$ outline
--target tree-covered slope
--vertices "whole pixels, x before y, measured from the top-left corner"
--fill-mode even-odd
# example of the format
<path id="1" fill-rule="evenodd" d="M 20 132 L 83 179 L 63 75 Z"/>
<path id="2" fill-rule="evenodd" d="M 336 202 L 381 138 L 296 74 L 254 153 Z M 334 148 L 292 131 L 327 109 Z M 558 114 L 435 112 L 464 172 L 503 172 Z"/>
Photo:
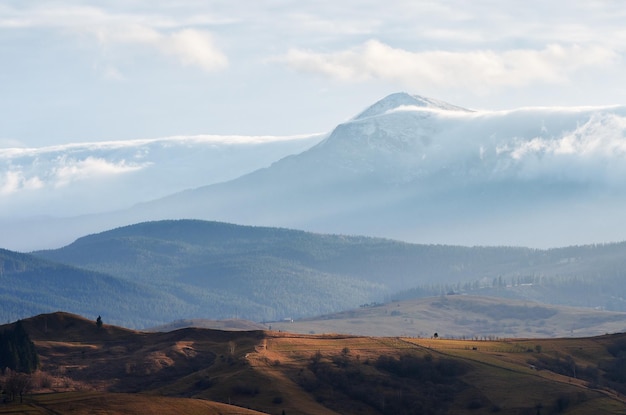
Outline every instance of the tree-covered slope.
<path id="1" fill-rule="evenodd" d="M 194 220 L 168 220 L 136 224 L 84 237 L 61 249 L 35 252 L 38 256 L 119 276 L 144 280 L 162 280 L 201 284 L 209 281 L 212 286 L 231 285 L 238 278 L 257 276 L 269 272 L 274 275 L 286 272 L 291 274 L 315 269 L 316 274 L 331 274 L 337 278 L 343 276 L 382 285 L 389 290 L 403 289 L 425 281 L 448 282 L 462 278 L 505 273 L 513 267 L 518 270 L 553 262 L 553 258 L 544 258 L 534 250 L 525 248 L 473 248 L 456 246 L 411 244 L 387 239 L 356 236 L 322 234 L 279 228 L 243 226 L 225 223 Z"/>
<path id="2" fill-rule="evenodd" d="M 346 260 L 332 249 L 346 244 L 337 242 L 341 237 L 323 236 L 282 229 L 245 227 L 220 223 L 196 221 L 166 221 L 140 224 L 82 238 L 64 249 L 38 252 L 37 255 L 131 280 L 150 284 L 200 308 L 200 312 L 186 317 L 223 318 L 240 317 L 258 321 L 318 314 L 353 307 L 379 297 L 380 292 L 385 290 L 385 283 L 374 283 L 352 273 L 337 271 L 338 266 L 329 266 L 333 261 Z M 164 322 L 172 317 L 163 315 Z M 330 242 L 321 243 L 325 238 Z"/>
<path id="3" fill-rule="evenodd" d="M 49 261 L 31 255 L 0 249 L 0 304 L 0 321 L 11 321 L 36 314 L 60 310 L 66 310 L 95 318 L 101 314 L 107 322 L 135 326 L 144 326 L 161 322 L 158 316 L 164 313 L 181 316 L 193 311 L 183 302 L 178 299 L 144 284 L 101 273 Z"/>
<path id="4" fill-rule="evenodd" d="M 623 310 L 623 302 L 615 301 L 626 264 L 626 244 L 591 245 L 548 250 L 507 247 L 469 247 L 434 245 L 420 245 L 370 237 L 317 234 L 280 228 L 254 227 L 195 220 L 173 220 L 142 223 L 84 237 L 61 249 L 36 252 L 38 256 L 107 274 L 152 287 L 170 295 L 193 311 L 184 318 L 224 318 L 237 317 L 258 321 L 319 315 L 397 296 L 439 295 L 440 291 L 491 288 L 494 295 L 541 300 L 545 302 L 600 307 Z M 165 322 L 177 317 L 155 308 L 153 316 Z"/>

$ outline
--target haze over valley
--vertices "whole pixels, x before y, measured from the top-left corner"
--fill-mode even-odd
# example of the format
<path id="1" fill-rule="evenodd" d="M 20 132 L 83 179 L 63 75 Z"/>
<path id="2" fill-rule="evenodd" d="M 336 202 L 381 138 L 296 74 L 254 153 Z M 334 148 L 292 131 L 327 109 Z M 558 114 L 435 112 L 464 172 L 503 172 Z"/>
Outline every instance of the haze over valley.
<path id="1" fill-rule="evenodd" d="M 380 100 L 326 134 L 292 137 L 225 137 L 206 136 L 65 145 L 52 148 L 3 150 L 7 174 L 4 224 L 0 240 L 6 248 L 2 270 L 4 276 L 29 281 L 28 285 L 12 284 L 3 313 L 8 320 L 60 309 L 84 315 L 94 303 L 108 309 L 110 322 L 138 328 L 162 325 L 177 319 L 240 319 L 262 322 L 314 317 L 384 302 L 450 294 L 470 294 L 619 312 L 626 312 L 622 287 L 625 228 L 621 213 L 624 197 L 626 107 L 526 108 L 507 111 L 478 111 L 407 93 L 394 93 Z M 92 289 L 80 283 L 78 293 L 52 287 L 63 284 L 65 273 L 100 282 Z M 111 301 L 90 299 L 100 291 Z M 38 301 L 30 296 L 48 286 Z M 30 208 L 23 200 L 42 198 Z"/>

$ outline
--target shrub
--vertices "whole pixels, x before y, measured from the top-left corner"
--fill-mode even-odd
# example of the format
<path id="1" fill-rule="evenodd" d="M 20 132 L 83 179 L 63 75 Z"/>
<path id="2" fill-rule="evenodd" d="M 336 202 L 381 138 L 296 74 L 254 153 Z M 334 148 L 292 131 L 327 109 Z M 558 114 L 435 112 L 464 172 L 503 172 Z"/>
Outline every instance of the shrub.
<path id="1" fill-rule="evenodd" d="M 474 410 L 479 409 L 483 407 L 483 405 L 481 401 L 476 399 L 474 399 L 470 401 L 467 406 L 467 409 Z"/>
<path id="2" fill-rule="evenodd" d="M 233 394 L 240 395 L 245 395 L 254 396 L 258 394 L 259 392 L 259 387 L 255 385 L 249 384 L 239 383 L 235 385 L 234 385 L 231 390 L 232 390 Z"/>

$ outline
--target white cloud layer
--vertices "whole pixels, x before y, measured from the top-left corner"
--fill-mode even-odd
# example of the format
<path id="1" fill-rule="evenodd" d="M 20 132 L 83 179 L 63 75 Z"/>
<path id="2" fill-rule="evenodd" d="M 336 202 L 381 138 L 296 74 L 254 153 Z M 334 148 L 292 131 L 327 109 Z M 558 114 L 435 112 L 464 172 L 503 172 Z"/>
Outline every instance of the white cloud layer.
<path id="1" fill-rule="evenodd" d="M 110 162 L 102 158 L 90 156 L 79 160 L 62 156 L 57 161 L 57 166 L 53 169 L 52 174 L 55 188 L 65 186 L 72 182 L 80 180 L 87 180 L 99 177 L 122 174 L 137 171 L 147 166 L 149 164 L 128 163 L 125 159 L 118 162 Z"/>
<path id="2" fill-rule="evenodd" d="M 480 91 L 505 86 L 521 87 L 534 83 L 561 83 L 567 80 L 570 74 L 584 67 L 607 65 L 617 58 L 617 52 L 606 48 L 597 46 L 582 47 L 575 45 L 566 47 L 558 44 L 551 44 L 540 50 L 520 49 L 500 51 L 488 50 L 462 51 L 464 52 L 436 51 L 413 52 L 390 46 L 377 40 L 370 40 L 358 47 L 338 52 L 322 53 L 298 49 L 292 49 L 285 55 L 275 59 L 298 71 L 316 73 L 346 81 L 364 81 L 373 79 L 398 82 L 409 87 L 418 88 L 428 85 L 444 86 L 450 88 L 466 88 Z"/>
<path id="3" fill-rule="evenodd" d="M 409 161 L 410 172 L 419 172 L 428 175 L 436 175 L 442 171 L 459 168 L 462 175 L 473 174 L 481 180 L 516 183 L 531 181 L 550 183 L 590 185 L 597 189 L 625 192 L 626 188 L 623 179 L 626 175 L 626 106 L 588 107 L 539 107 L 500 111 L 468 111 L 402 105 L 384 112 L 386 117 L 376 122 L 376 128 L 383 130 L 389 142 L 403 139 L 403 144 L 408 146 L 405 155 Z M 402 119 L 414 121 L 405 128 L 398 128 Z M 367 125 L 368 119 L 354 121 Z M 408 156 L 412 151 L 416 156 L 412 159 Z M 468 162 L 473 168 L 465 171 Z M 381 145 L 390 145 L 384 140 Z"/>
<path id="4" fill-rule="evenodd" d="M 568 180 L 581 183 L 592 183 L 600 188 L 607 186 L 623 188 L 624 184 L 622 179 L 626 174 L 626 116 L 612 113 L 597 113 L 591 115 L 588 120 L 572 130 L 565 131 L 556 136 L 535 137 L 529 140 L 516 139 L 499 149 L 508 154 L 520 168 L 519 176 L 528 179 Z"/>
<path id="5" fill-rule="evenodd" d="M 310 143 L 318 139 L 313 136 L 233 136 L 199 135 L 117 141 L 111 141 L 87 143 L 78 143 L 36 148 L 15 147 L 0 149 L 0 192 L 5 195 L 17 192 L 40 189 L 45 187 L 60 188 L 78 181 L 91 181 L 112 176 L 129 174 L 147 168 L 156 163 L 163 164 L 163 158 L 169 150 L 171 154 L 200 152 L 204 149 L 225 149 L 234 147 L 249 148 L 259 145 L 277 143 Z M 206 163 L 213 162 L 207 158 Z"/>
<path id="6" fill-rule="evenodd" d="M 33 159 L 0 162 L 0 166 L 5 165 L 0 174 L 0 194 L 6 196 L 23 191 L 29 192 L 46 188 L 46 187 L 56 189 L 67 186 L 74 182 L 81 181 L 91 181 L 111 176 L 124 174 L 140 170 L 147 167 L 150 163 L 138 163 L 128 162 L 124 160 L 111 162 L 99 157 L 88 156 L 83 158 L 77 158 L 61 155 L 51 160 L 46 160 L 39 157 Z"/>
<path id="7" fill-rule="evenodd" d="M 24 173 L 19 169 L 15 170 L 10 170 L 0 173 L 0 196 L 6 197 L 11 194 L 21 190 L 34 190 L 42 188 L 44 184 L 37 176 L 31 177 L 25 177 Z"/>
<path id="8" fill-rule="evenodd" d="M 231 179 L 255 169 L 265 167 L 282 157 L 305 150 L 322 139 L 322 135 L 304 136 L 235 136 L 197 135 L 134 140 L 75 143 L 43 147 L 16 147 L 0 148 L 0 217 L 49 214 L 80 214 L 107 209 L 127 207 L 139 202 L 153 199 L 186 189 Z"/>

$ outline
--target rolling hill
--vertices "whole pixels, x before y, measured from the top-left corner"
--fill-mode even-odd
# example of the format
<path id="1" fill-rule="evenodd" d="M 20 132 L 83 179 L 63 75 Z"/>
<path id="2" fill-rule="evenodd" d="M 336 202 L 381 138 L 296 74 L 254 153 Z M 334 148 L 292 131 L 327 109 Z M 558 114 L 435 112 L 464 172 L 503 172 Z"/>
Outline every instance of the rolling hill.
<path id="1" fill-rule="evenodd" d="M 547 250 L 505 247 L 470 247 L 410 244 L 386 239 L 353 236 L 317 234 L 280 228 L 256 227 L 192 220 L 144 222 L 84 237 L 61 249 L 35 252 L 38 257 L 115 276 L 120 279 L 144 286 L 175 299 L 175 304 L 185 304 L 175 316 L 167 309 L 149 308 L 154 320 L 162 324 L 178 318 L 220 319 L 237 317 L 258 322 L 308 317 L 356 308 L 361 305 L 391 300 L 433 296 L 452 292 L 493 296 L 556 304 L 620 311 L 626 311 L 626 294 L 623 282 L 626 257 L 626 243 L 582 246 Z M 116 313 L 112 307 L 107 313 Z"/>
<path id="2" fill-rule="evenodd" d="M 0 414 L 26 407 L 34 413 L 85 414 L 96 407 L 116 413 L 137 413 L 137 403 L 146 403 L 146 408 L 162 405 L 169 411 L 176 409 L 185 413 L 199 413 L 201 405 L 208 414 L 213 401 L 249 408 L 266 413 L 307 414 L 482 414 L 591 413 L 618 414 L 626 411 L 626 380 L 622 371 L 626 339 L 623 334 L 571 339 L 535 339 L 481 340 L 403 337 L 375 337 L 340 335 L 313 336 L 267 331 L 231 332 L 197 329 L 185 329 L 164 333 L 143 333 L 108 325 L 98 328 L 93 321 L 65 313 L 53 313 L 22 320 L 40 356 L 41 371 L 33 376 L 34 394 L 25 395 L 24 407 L 14 402 L 0 408 Z M 232 407 L 221 406 L 224 414 L 234 413 Z"/>
<path id="3" fill-rule="evenodd" d="M 0 317 L 3 321 L 10 321 L 36 314 L 66 309 L 95 317 L 101 314 L 108 321 L 135 327 L 149 326 L 162 323 L 156 311 L 182 317 L 194 312 L 193 308 L 171 295 L 158 290 L 149 285 L 45 260 L 34 256 L 0 249 L 0 279 L 2 283 Z"/>
<path id="4" fill-rule="evenodd" d="M 549 305 L 525 300 L 518 300 L 470 295 L 445 295 L 390 302 L 383 304 L 372 304 L 353 309 L 327 315 L 285 322 L 281 321 L 271 323 L 271 329 L 300 333 L 340 333 L 369 336 L 406 336 L 429 337 L 436 333 L 447 338 L 487 339 L 516 337 L 528 338 L 587 337 L 613 333 L 626 332 L 626 313 L 595 310 L 587 308 Z"/>

